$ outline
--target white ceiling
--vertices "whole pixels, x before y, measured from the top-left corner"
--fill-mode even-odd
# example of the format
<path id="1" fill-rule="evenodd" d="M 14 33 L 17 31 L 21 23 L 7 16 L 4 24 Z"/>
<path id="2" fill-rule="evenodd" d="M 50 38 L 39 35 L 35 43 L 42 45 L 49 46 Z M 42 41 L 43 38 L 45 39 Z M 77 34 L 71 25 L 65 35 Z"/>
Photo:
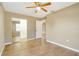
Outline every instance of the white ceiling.
<path id="1" fill-rule="evenodd" d="M 34 4 L 31 2 L 3 2 L 3 5 L 6 11 L 17 13 L 24 14 L 25 15 L 32 16 L 40 18 L 47 16 L 45 15 L 52 13 L 50 12 L 54 12 L 66 7 L 71 6 L 71 5 L 77 3 L 75 2 L 52 2 L 52 5 L 45 7 L 48 11 L 47 13 L 41 10 L 37 13 L 35 13 L 35 9 L 31 8 L 26 8 L 24 7 L 32 6 Z"/>

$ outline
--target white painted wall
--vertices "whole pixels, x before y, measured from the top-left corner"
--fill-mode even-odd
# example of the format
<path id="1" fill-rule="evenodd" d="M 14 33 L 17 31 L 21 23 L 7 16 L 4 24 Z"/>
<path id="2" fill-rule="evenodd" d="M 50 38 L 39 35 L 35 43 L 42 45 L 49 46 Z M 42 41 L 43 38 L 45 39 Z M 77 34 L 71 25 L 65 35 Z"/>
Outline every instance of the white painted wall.
<path id="1" fill-rule="evenodd" d="M 0 56 L 4 48 L 4 12 L 2 7 L 1 6 L 0 4 Z"/>
<path id="2" fill-rule="evenodd" d="M 73 49 L 79 50 L 79 3 L 77 4 L 76 4 L 70 7 L 68 7 L 57 12 L 53 14 L 51 14 L 47 16 L 46 25 L 46 39 L 52 42 L 56 42 L 55 43 L 63 45 L 69 47 Z"/>
<path id="3" fill-rule="evenodd" d="M 43 20 L 42 27 L 42 39 L 46 39 L 46 20 Z"/>

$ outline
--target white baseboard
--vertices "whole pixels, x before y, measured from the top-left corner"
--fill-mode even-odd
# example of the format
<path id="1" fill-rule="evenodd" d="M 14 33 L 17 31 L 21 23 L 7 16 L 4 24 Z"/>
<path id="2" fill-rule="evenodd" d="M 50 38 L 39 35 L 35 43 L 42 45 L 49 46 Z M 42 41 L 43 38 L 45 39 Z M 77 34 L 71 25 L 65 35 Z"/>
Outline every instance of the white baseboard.
<path id="1" fill-rule="evenodd" d="M 37 38 L 28 38 L 30 39 L 26 39 L 29 40 L 33 40 Z"/>
<path id="2" fill-rule="evenodd" d="M 9 43 L 5 43 L 5 45 L 8 45 L 13 43 L 11 42 L 7 42 Z"/>
<path id="3" fill-rule="evenodd" d="M 79 54 L 79 50 L 75 49 L 72 48 L 61 44 L 54 42 L 47 40 L 47 42 L 49 42 L 59 46 L 67 49 L 71 50 L 75 52 L 78 52 Z"/>
<path id="4" fill-rule="evenodd" d="M 5 46 L 6 45 L 4 45 L 1 50 L 0 55 L 1 56 L 4 50 Z"/>
<path id="5" fill-rule="evenodd" d="M 21 40 L 23 41 L 27 41 L 37 39 L 35 38 L 30 38 L 26 40 Z M 11 42 L 7 42 L 9 43 L 5 43 L 5 45 L 8 45 L 13 43 Z M 19 41 L 18 41 L 16 42 L 21 42 Z"/>

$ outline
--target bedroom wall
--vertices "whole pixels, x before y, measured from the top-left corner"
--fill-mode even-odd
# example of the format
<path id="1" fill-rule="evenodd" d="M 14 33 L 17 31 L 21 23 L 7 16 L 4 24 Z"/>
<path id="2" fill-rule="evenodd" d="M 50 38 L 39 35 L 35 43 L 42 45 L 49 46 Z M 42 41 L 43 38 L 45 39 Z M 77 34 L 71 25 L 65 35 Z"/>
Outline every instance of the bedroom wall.
<path id="1" fill-rule="evenodd" d="M 79 3 L 76 4 L 71 6 L 58 11 L 47 16 L 46 23 L 46 39 L 52 42 L 54 42 L 62 45 L 67 46 L 74 49 L 79 50 Z"/>
<path id="2" fill-rule="evenodd" d="M 6 22 L 5 20 L 6 28 L 5 26 L 6 30 L 5 29 L 6 33 L 5 31 L 6 41 L 5 40 L 6 43 L 11 42 L 12 42 L 12 27 L 11 18 L 17 18 L 26 19 L 27 21 L 27 39 L 35 38 L 36 36 L 36 20 L 37 18 L 29 16 L 18 14 L 16 13 L 6 12 Z"/>
<path id="3" fill-rule="evenodd" d="M 4 48 L 4 38 L 5 40 L 4 31 L 4 12 L 1 2 L 0 5 L 0 56 Z"/>

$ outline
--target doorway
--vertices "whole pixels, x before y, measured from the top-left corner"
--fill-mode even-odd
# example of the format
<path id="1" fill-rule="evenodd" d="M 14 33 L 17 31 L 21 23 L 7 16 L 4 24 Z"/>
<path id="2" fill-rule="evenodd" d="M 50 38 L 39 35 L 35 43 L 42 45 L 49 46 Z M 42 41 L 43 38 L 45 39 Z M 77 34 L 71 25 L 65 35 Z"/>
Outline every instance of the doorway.
<path id="1" fill-rule="evenodd" d="M 36 20 L 36 39 L 43 38 L 41 39 L 45 39 L 46 33 L 45 35 L 46 31 L 46 26 L 45 22 L 47 21 L 43 20 Z"/>
<path id="2" fill-rule="evenodd" d="M 12 36 L 13 42 L 23 41 L 27 40 L 27 20 L 25 19 L 16 18 L 12 18 Z"/>

